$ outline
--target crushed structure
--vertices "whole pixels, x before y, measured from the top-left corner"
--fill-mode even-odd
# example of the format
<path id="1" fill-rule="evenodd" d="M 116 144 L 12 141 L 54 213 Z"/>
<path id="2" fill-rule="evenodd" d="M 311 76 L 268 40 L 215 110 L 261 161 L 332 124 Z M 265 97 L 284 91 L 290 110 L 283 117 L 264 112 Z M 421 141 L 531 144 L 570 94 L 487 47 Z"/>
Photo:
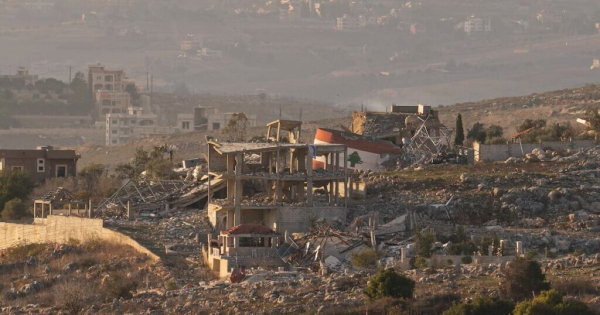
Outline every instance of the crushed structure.
<path id="1" fill-rule="evenodd" d="M 87 217 L 91 217 L 91 203 L 77 198 L 68 190 L 63 187 L 59 187 L 34 201 L 33 212 L 34 218 L 45 218 L 49 215 L 62 215 Z"/>
<path id="2" fill-rule="evenodd" d="M 429 163 L 445 152 L 449 146 L 453 130 L 446 127 L 440 122 L 436 111 L 429 106 L 421 104 L 417 106 L 403 106 L 391 105 L 388 111 L 380 112 L 362 111 L 353 113 L 353 120 L 351 126 L 343 131 L 327 129 L 318 129 L 315 138 L 315 144 L 345 144 L 349 147 L 350 169 L 380 171 L 397 168 Z"/>

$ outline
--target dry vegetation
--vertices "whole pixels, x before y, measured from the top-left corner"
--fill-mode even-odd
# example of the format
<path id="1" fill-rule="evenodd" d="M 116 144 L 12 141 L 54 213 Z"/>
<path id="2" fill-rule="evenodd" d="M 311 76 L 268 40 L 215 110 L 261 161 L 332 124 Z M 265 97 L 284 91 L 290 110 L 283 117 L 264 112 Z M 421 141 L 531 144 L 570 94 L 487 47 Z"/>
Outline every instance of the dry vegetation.
<path id="1" fill-rule="evenodd" d="M 4 305 L 21 306 L 36 304 L 41 308 L 49 308 L 56 307 L 69 313 L 75 314 L 91 305 L 105 303 L 122 298 L 131 298 L 136 289 L 140 289 L 147 285 L 154 287 L 162 281 L 148 270 L 149 259 L 135 251 L 133 248 L 93 239 L 83 243 L 72 240 L 66 245 L 50 244 L 25 244 L 10 248 L 0 254 L 0 282 L 4 296 Z"/>

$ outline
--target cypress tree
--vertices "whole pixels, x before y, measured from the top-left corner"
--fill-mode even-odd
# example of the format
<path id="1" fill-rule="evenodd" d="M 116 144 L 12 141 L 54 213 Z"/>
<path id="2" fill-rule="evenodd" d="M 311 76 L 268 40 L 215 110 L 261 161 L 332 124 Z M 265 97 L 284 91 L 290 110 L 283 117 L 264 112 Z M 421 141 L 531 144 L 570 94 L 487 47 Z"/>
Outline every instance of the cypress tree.
<path id="1" fill-rule="evenodd" d="M 462 120 L 462 115 L 459 113 L 457 117 L 456 124 L 456 128 L 455 145 L 462 146 L 464 141 L 464 132 Z"/>

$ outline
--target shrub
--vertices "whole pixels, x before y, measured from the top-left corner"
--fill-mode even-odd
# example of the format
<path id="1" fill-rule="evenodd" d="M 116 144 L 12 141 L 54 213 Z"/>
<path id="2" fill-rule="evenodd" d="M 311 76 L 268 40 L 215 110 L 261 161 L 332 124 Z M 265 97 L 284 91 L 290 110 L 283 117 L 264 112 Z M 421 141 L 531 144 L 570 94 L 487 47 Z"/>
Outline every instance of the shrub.
<path id="1" fill-rule="evenodd" d="M 40 257 L 47 253 L 47 249 L 48 249 L 46 244 L 22 244 L 15 246 L 11 247 L 5 250 L 4 254 L 1 259 L 7 261 L 14 260 L 24 260 L 30 257 Z"/>
<path id="2" fill-rule="evenodd" d="M 137 283 L 131 279 L 125 277 L 119 274 L 112 274 L 107 278 L 105 279 L 102 290 L 106 298 L 110 300 L 115 299 L 121 299 L 119 298 L 129 299 L 132 297 L 132 293 L 137 287 Z"/>
<path id="3" fill-rule="evenodd" d="M 550 289 L 549 283 L 545 281 L 545 275 L 542 271 L 539 264 L 535 261 L 519 258 L 517 258 L 506 267 L 505 274 L 505 278 L 502 284 L 502 291 L 504 295 L 516 301 L 521 301 L 530 297 L 534 293 L 539 293 L 539 292 Z"/>
<path id="4" fill-rule="evenodd" d="M 587 305 L 579 301 L 571 300 L 564 300 L 562 295 L 560 295 L 556 290 L 550 290 L 548 291 L 544 291 L 538 296 L 531 300 L 527 300 L 517 304 L 514 310 L 514 315 L 549 315 L 553 314 L 560 315 L 566 315 L 573 314 L 582 315 L 595 314 L 588 307 Z"/>
<path id="5" fill-rule="evenodd" d="M 174 279 L 169 279 L 165 284 L 165 289 L 168 291 L 176 290 L 178 287 L 176 281 L 172 280 Z"/>
<path id="6" fill-rule="evenodd" d="M 24 202 L 20 199 L 16 198 L 9 201 L 5 203 L 4 208 L 2 212 L 2 218 L 4 221 L 13 220 L 18 220 L 22 218 L 27 216 L 27 208 Z"/>
<path id="7" fill-rule="evenodd" d="M 53 286 L 53 294 L 58 305 L 70 314 L 78 314 L 87 306 L 88 306 L 95 296 L 95 290 L 90 283 L 83 281 L 70 281 L 62 283 Z"/>
<path id="8" fill-rule="evenodd" d="M 369 268 L 374 267 L 377 262 L 378 258 L 378 255 L 376 251 L 372 249 L 367 249 L 369 250 L 364 250 L 357 253 L 353 254 L 350 260 L 351 264 L 356 267 L 365 268 Z"/>
<path id="9" fill-rule="evenodd" d="M 392 270 L 388 269 L 389 270 L 379 270 L 376 275 L 371 278 L 365 290 L 365 293 L 370 300 L 380 299 L 384 297 L 401 298 L 412 298 L 414 293 L 415 283 L 413 280 Z"/>
<path id="10" fill-rule="evenodd" d="M 477 298 L 470 303 L 465 303 L 457 304 L 453 306 L 444 312 L 443 315 L 504 315 L 511 314 L 514 308 L 514 304 L 509 301 L 503 300 L 493 300 L 489 298 Z"/>
<path id="11" fill-rule="evenodd" d="M 413 267 L 418 268 L 424 268 L 428 267 L 428 263 L 426 258 L 419 256 L 417 257 L 416 257 L 413 263 Z"/>
<path id="12" fill-rule="evenodd" d="M 474 261 L 473 260 L 472 256 L 464 256 L 461 258 L 461 262 L 464 264 L 470 264 Z"/>
<path id="13" fill-rule="evenodd" d="M 435 241 L 435 237 L 433 234 L 429 233 L 424 233 L 416 232 L 415 237 L 417 245 L 417 256 L 421 256 L 427 258 L 431 257 L 432 251 L 432 246 Z"/>
<path id="14" fill-rule="evenodd" d="M 595 286 L 591 279 L 582 277 L 581 278 L 577 278 L 559 279 L 552 282 L 552 288 L 556 290 L 563 295 L 573 295 L 592 294 L 597 295 L 598 291 Z"/>
<path id="15" fill-rule="evenodd" d="M 32 191 L 35 186 L 35 184 L 33 180 L 28 174 L 21 171 L 8 171 L 0 171 L 0 209 L 4 208 L 6 202 L 10 200 L 17 199 L 26 200 Z"/>

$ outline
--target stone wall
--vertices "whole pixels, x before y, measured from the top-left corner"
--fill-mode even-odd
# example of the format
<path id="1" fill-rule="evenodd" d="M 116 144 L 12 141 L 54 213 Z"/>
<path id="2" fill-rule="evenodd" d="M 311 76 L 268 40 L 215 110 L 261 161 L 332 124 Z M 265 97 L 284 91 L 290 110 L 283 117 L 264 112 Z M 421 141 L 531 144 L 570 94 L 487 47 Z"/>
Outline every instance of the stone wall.
<path id="1" fill-rule="evenodd" d="M 153 260 L 157 260 L 159 257 L 141 245 L 131 238 L 123 234 L 103 227 L 103 220 L 76 217 L 60 216 L 49 216 L 45 219 L 36 218 L 33 224 L 0 223 L 0 249 L 5 249 L 17 245 L 27 243 L 65 243 L 72 239 L 77 240 L 81 242 L 96 238 L 107 242 L 111 242 L 130 246 L 141 253 L 146 254 Z"/>
<path id="2" fill-rule="evenodd" d="M 555 150 L 590 148 L 594 147 L 597 143 L 593 140 L 571 140 L 573 141 L 555 142 L 525 143 L 521 144 L 517 143 L 501 144 L 482 144 L 478 142 L 474 142 L 473 146 L 475 153 L 475 162 L 492 161 L 503 161 L 511 157 L 521 157 L 525 154 L 531 153 L 534 149 L 539 148 L 545 149 L 548 148 Z"/>

